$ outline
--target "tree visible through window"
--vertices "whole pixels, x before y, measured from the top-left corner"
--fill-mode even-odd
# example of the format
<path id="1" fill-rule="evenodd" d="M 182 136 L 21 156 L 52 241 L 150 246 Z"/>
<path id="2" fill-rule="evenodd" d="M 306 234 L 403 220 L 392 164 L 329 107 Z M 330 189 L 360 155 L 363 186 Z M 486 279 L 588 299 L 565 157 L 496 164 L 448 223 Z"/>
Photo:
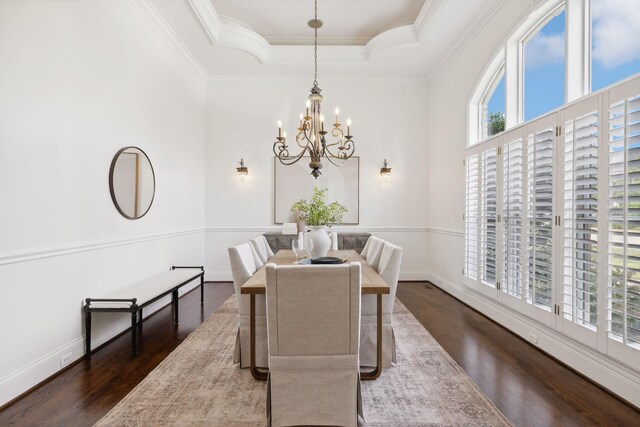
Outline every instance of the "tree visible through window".
<path id="1" fill-rule="evenodd" d="M 494 90 L 484 108 L 485 117 L 484 126 L 485 137 L 495 135 L 505 130 L 505 78 L 503 74 Z"/>

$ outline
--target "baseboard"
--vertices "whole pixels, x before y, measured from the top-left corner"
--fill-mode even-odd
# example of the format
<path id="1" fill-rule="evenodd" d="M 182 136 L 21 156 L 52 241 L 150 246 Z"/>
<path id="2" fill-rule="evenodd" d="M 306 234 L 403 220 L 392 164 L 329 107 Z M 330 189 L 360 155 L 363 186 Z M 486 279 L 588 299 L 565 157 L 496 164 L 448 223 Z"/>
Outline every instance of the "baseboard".
<path id="1" fill-rule="evenodd" d="M 447 280 L 435 274 L 428 273 L 429 281 L 453 296 L 507 329 L 526 340 L 529 332 L 534 332 L 538 338 L 537 347 L 599 385 L 633 405 L 640 408 L 640 373 L 609 358 L 605 355 L 574 341 L 566 336 L 498 303 L 468 289 L 461 284 L 457 284 Z"/>
<path id="2" fill-rule="evenodd" d="M 39 385 L 77 361 L 84 356 L 85 337 L 83 335 L 55 349 L 36 360 L 13 372 L 0 378 L 0 409 L 6 404 Z M 92 347 L 95 349 L 127 330 L 131 325 L 130 316 L 125 313 L 116 319 L 98 328 L 92 330 Z M 171 300 L 169 295 L 144 308 L 144 315 L 145 319 L 164 307 Z M 199 286 L 199 282 L 195 282 L 180 289 L 180 295 L 183 295 Z M 71 353 L 71 361 L 64 366 L 59 366 L 62 356 Z"/>

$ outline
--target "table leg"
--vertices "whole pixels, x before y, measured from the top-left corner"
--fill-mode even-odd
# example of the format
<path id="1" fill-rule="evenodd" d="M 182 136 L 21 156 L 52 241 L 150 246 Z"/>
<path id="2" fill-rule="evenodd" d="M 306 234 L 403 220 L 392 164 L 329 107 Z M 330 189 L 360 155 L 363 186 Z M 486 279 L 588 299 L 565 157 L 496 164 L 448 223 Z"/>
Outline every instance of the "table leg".
<path id="1" fill-rule="evenodd" d="M 362 380 L 373 380 L 377 379 L 380 375 L 382 370 L 382 294 L 377 294 L 377 355 L 376 362 L 377 364 L 374 370 L 369 372 L 363 372 L 360 376 Z"/>
<path id="2" fill-rule="evenodd" d="M 255 321 L 255 294 L 250 294 L 250 367 L 251 373 L 254 378 L 258 380 L 262 380 L 266 381 L 268 377 L 268 374 L 264 372 L 260 372 L 256 366 L 256 354 L 255 356 L 256 348 L 255 340 L 256 342 Z"/>

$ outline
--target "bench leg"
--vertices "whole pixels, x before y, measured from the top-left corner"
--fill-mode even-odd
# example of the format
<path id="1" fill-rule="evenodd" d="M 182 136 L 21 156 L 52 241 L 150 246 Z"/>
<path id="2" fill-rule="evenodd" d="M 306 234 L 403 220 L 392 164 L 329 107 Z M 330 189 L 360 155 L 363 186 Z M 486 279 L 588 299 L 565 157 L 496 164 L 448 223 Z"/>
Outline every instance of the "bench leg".
<path id="1" fill-rule="evenodd" d="M 85 356 L 90 356 L 91 354 L 91 312 L 87 310 L 85 310 L 85 338 L 86 336 L 85 343 Z"/>
<path id="2" fill-rule="evenodd" d="M 172 294 L 173 303 L 174 307 L 174 323 L 177 325 L 179 322 L 179 315 L 178 311 L 179 303 L 178 292 L 176 289 Z"/>
<path id="3" fill-rule="evenodd" d="M 204 276 L 201 276 L 200 282 L 201 300 L 201 304 L 204 304 Z"/>
<path id="4" fill-rule="evenodd" d="M 141 326 L 143 319 L 143 308 L 140 308 L 139 311 L 138 320 L 138 324 L 140 324 Z"/>
<path id="5" fill-rule="evenodd" d="M 133 304 L 131 308 L 131 332 L 132 342 L 131 355 L 132 357 L 136 356 L 137 352 L 137 322 L 138 310 L 137 305 Z"/>

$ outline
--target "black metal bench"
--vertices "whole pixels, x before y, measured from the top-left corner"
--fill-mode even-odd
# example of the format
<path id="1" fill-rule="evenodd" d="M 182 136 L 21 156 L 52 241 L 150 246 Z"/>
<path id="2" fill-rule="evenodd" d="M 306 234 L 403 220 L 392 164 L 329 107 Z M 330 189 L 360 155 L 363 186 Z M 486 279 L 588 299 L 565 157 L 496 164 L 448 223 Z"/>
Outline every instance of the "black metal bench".
<path id="1" fill-rule="evenodd" d="M 91 328 L 92 312 L 126 312 L 131 314 L 131 324 L 132 348 L 131 353 L 134 357 L 137 352 L 137 325 L 143 322 L 143 308 L 165 296 L 171 294 L 174 308 L 174 321 L 177 325 L 179 321 L 178 310 L 178 290 L 183 286 L 199 278 L 200 280 L 201 304 L 204 304 L 204 266 L 172 266 L 170 271 L 143 281 L 117 292 L 114 297 L 104 298 L 86 298 L 83 309 L 85 320 L 85 357 L 91 356 Z M 131 298 L 119 298 L 122 296 L 136 296 Z"/>

